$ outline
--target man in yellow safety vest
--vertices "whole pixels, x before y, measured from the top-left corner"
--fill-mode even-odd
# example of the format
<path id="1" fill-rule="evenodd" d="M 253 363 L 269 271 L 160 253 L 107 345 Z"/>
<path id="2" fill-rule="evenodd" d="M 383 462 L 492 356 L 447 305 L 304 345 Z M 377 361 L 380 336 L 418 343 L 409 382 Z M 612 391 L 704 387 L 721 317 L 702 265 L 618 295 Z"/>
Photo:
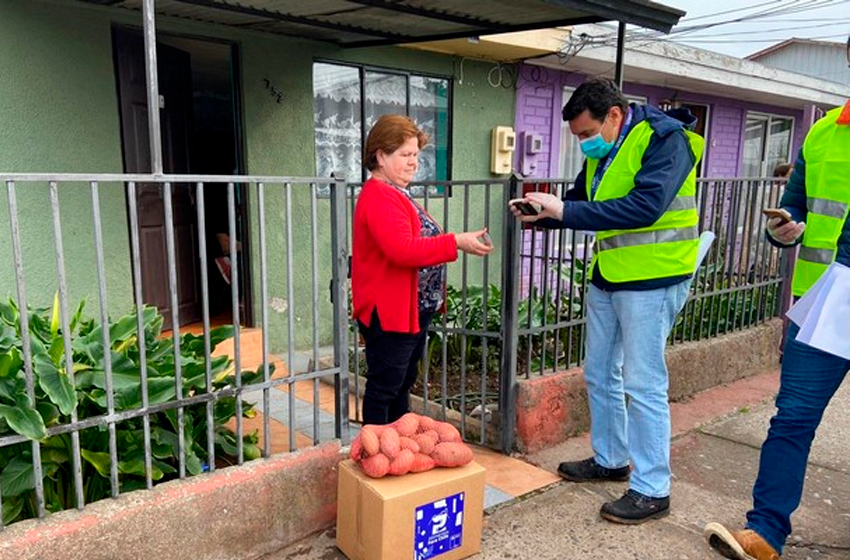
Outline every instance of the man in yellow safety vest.
<path id="1" fill-rule="evenodd" d="M 791 324 L 785 342 L 776 412 L 761 450 L 759 469 L 753 492 L 753 507 L 747 514 L 746 528 L 735 533 L 716 523 L 708 523 L 704 533 L 710 546 L 728 558 L 743 560 L 778 560 L 791 529 L 790 516 L 800 503 L 810 447 L 824 411 L 850 368 L 850 360 L 824 352 L 795 340 L 800 327 Z M 772 218 L 767 225 L 769 240 L 781 247 L 801 246 L 791 288 L 795 296 L 802 296 L 818 279 L 833 261 L 850 267 L 850 100 L 843 106 L 831 110 L 810 128 L 780 204 L 792 215 L 792 220 L 781 224 L 781 218 Z M 848 38 L 847 57 L 850 65 L 850 38 Z"/>
<path id="2" fill-rule="evenodd" d="M 514 214 L 541 227 L 596 231 L 596 238 L 588 297 L 587 343 L 584 371 L 590 406 L 593 456 L 581 461 L 561 463 L 557 472 L 569 481 L 629 480 L 629 490 L 619 499 L 604 504 L 601 509 L 602 517 L 612 522 L 635 524 L 667 515 L 670 507 L 670 411 L 668 401 L 668 374 L 664 354 L 668 336 L 687 297 L 698 254 L 698 217 L 695 200 L 696 167 L 703 153 L 703 139 L 689 130 L 697 120 L 685 109 L 674 116 L 647 105 L 629 104 L 617 86 L 608 79 L 592 79 L 577 87 L 562 111 L 587 158 L 574 187 L 561 199 L 551 194 L 535 192 L 511 203 Z M 528 204 L 538 205 L 539 213 L 530 216 L 521 214 Z"/>

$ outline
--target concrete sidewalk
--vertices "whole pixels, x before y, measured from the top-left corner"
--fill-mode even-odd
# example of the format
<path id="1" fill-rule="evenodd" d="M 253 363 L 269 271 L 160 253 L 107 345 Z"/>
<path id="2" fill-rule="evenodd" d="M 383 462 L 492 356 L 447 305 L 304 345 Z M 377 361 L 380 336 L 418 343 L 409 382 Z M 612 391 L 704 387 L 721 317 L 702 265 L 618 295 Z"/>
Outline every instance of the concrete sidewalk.
<path id="1" fill-rule="evenodd" d="M 718 521 L 737 529 L 744 521 L 758 464 L 759 449 L 773 411 L 772 398 L 778 383 L 778 375 L 770 374 L 709 390 L 673 407 L 674 438 L 672 456 L 674 477 L 671 516 L 639 526 L 618 526 L 602 520 L 597 513 L 602 502 L 619 497 L 626 490 L 626 483 L 578 484 L 564 482 L 518 498 L 491 511 L 486 516 L 481 553 L 474 559 L 562 559 L 716 560 L 722 557 L 709 550 L 702 537 L 702 529 L 708 521 Z M 850 467 L 846 458 L 850 455 L 850 382 L 845 382 L 829 407 L 813 447 L 802 504 L 793 519 L 794 531 L 782 557 L 793 560 L 850 559 Z M 301 560 L 342 560 L 346 558 L 334 547 L 334 531 L 330 530 L 270 556 L 266 560 L 297 558 Z M 531 462 L 553 471 L 560 461 L 583 458 L 590 454 L 589 439 L 585 435 L 527 458 Z"/>

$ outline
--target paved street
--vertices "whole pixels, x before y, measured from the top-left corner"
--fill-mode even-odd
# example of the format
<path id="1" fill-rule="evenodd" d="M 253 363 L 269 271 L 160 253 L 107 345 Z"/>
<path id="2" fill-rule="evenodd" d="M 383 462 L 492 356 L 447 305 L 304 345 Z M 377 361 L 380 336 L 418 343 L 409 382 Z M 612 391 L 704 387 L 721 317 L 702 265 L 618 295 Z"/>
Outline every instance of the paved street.
<path id="1" fill-rule="evenodd" d="M 475 559 L 514 559 L 557 560 L 586 558 L 620 560 L 711 560 L 721 558 L 707 547 L 701 536 L 703 526 L 709 521 L 719 521 L 735 527 L 742 523 L 750 502 L 750 493 L 758 462 L 758 455 L 773 409 L 772 402 L 768 400 L 746 406 L 677 436 L 673 445 L 674 480 L 671 515 L 665 519 L 634 527 L 618 526 L 602 520 L 598 515 L 600 504 L 607 499 L 619 497 L 626 487 L 625 483 L 577 484 L 562 482 L 497 507 L 485 517 L 482 551 Z M 803 502 L 793 520 L 795 528 L 782 559 L 799 560 L 850 559 L 850 467 L 846 458 L 850 452 L 850 382 L 845 382 L 828 409 L 812 451 Z M 266 560 L 293 558 L 301 560 L 341 560 L 345 558 L 334 546 L 334 531 L 330 530 L 270 556 Z M 586 435 L 534 456 L 528 459 L 552 471 L 559 461 L 585 457 L 590 452 Z"/>

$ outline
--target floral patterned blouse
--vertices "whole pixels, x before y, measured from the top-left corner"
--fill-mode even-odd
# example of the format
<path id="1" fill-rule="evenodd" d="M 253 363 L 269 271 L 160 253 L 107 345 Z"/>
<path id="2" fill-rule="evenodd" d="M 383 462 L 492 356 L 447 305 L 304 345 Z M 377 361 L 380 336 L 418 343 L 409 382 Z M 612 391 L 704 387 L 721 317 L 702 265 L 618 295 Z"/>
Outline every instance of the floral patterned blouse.
<path id="1" fill-rule="evenodd" d="M 446 280 L 446 264 L 419 268 L 419 288 L 418 299 L 420 312 L 434 313 L 441 308 L 444 300 L 444 288 Z M 405 195 L 417 211 L 421 224 L 420 237 L 432 237 L 442 234 L 441 228 L 422 206 L 412 197 L 408 189 L 392 185 Z"/>

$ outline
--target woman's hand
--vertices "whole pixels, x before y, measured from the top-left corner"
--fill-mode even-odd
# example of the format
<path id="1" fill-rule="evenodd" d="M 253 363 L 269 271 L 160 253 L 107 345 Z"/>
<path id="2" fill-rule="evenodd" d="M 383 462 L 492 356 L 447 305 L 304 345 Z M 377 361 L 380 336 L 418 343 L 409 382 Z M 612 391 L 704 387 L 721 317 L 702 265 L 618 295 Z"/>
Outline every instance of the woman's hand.
<path id="1" fill-rule="evenodd" d="M 509 202 L 509 207 L 514 215 L 519 218 L 524 222 L 534 222 L 543 218 L 551 218 L 560 221 L 562 220 L 564 202 L 556 196 L 548 193 L 538 192 L 528 192 L 523 199 L 514 199 Z M 516 202 L 532 203 L 539 212 L 535 215 L 524 215 L 515 204 Z"/>
<path id="2" fill-rule="evenodd" d="M 790 221 L 783 223 L 780 218 L 774 217 L 767 221 L 767 230 L 769 235 L 776 240 L 786 245 L 792 245 L 802 236 L 806 228 L 805 222 Z"/>
<path id="3" fill-rule="evenodd" d="M 478 238 L 488 239 L 487 235 L 487 228 L 478 231 L 459 233 L 454 234 L 458 250 L 462 251 L 465 253 L 477 256 L 484 256 L 490 253 L 493 249 L 492 244 L 485 244 Z"/>

